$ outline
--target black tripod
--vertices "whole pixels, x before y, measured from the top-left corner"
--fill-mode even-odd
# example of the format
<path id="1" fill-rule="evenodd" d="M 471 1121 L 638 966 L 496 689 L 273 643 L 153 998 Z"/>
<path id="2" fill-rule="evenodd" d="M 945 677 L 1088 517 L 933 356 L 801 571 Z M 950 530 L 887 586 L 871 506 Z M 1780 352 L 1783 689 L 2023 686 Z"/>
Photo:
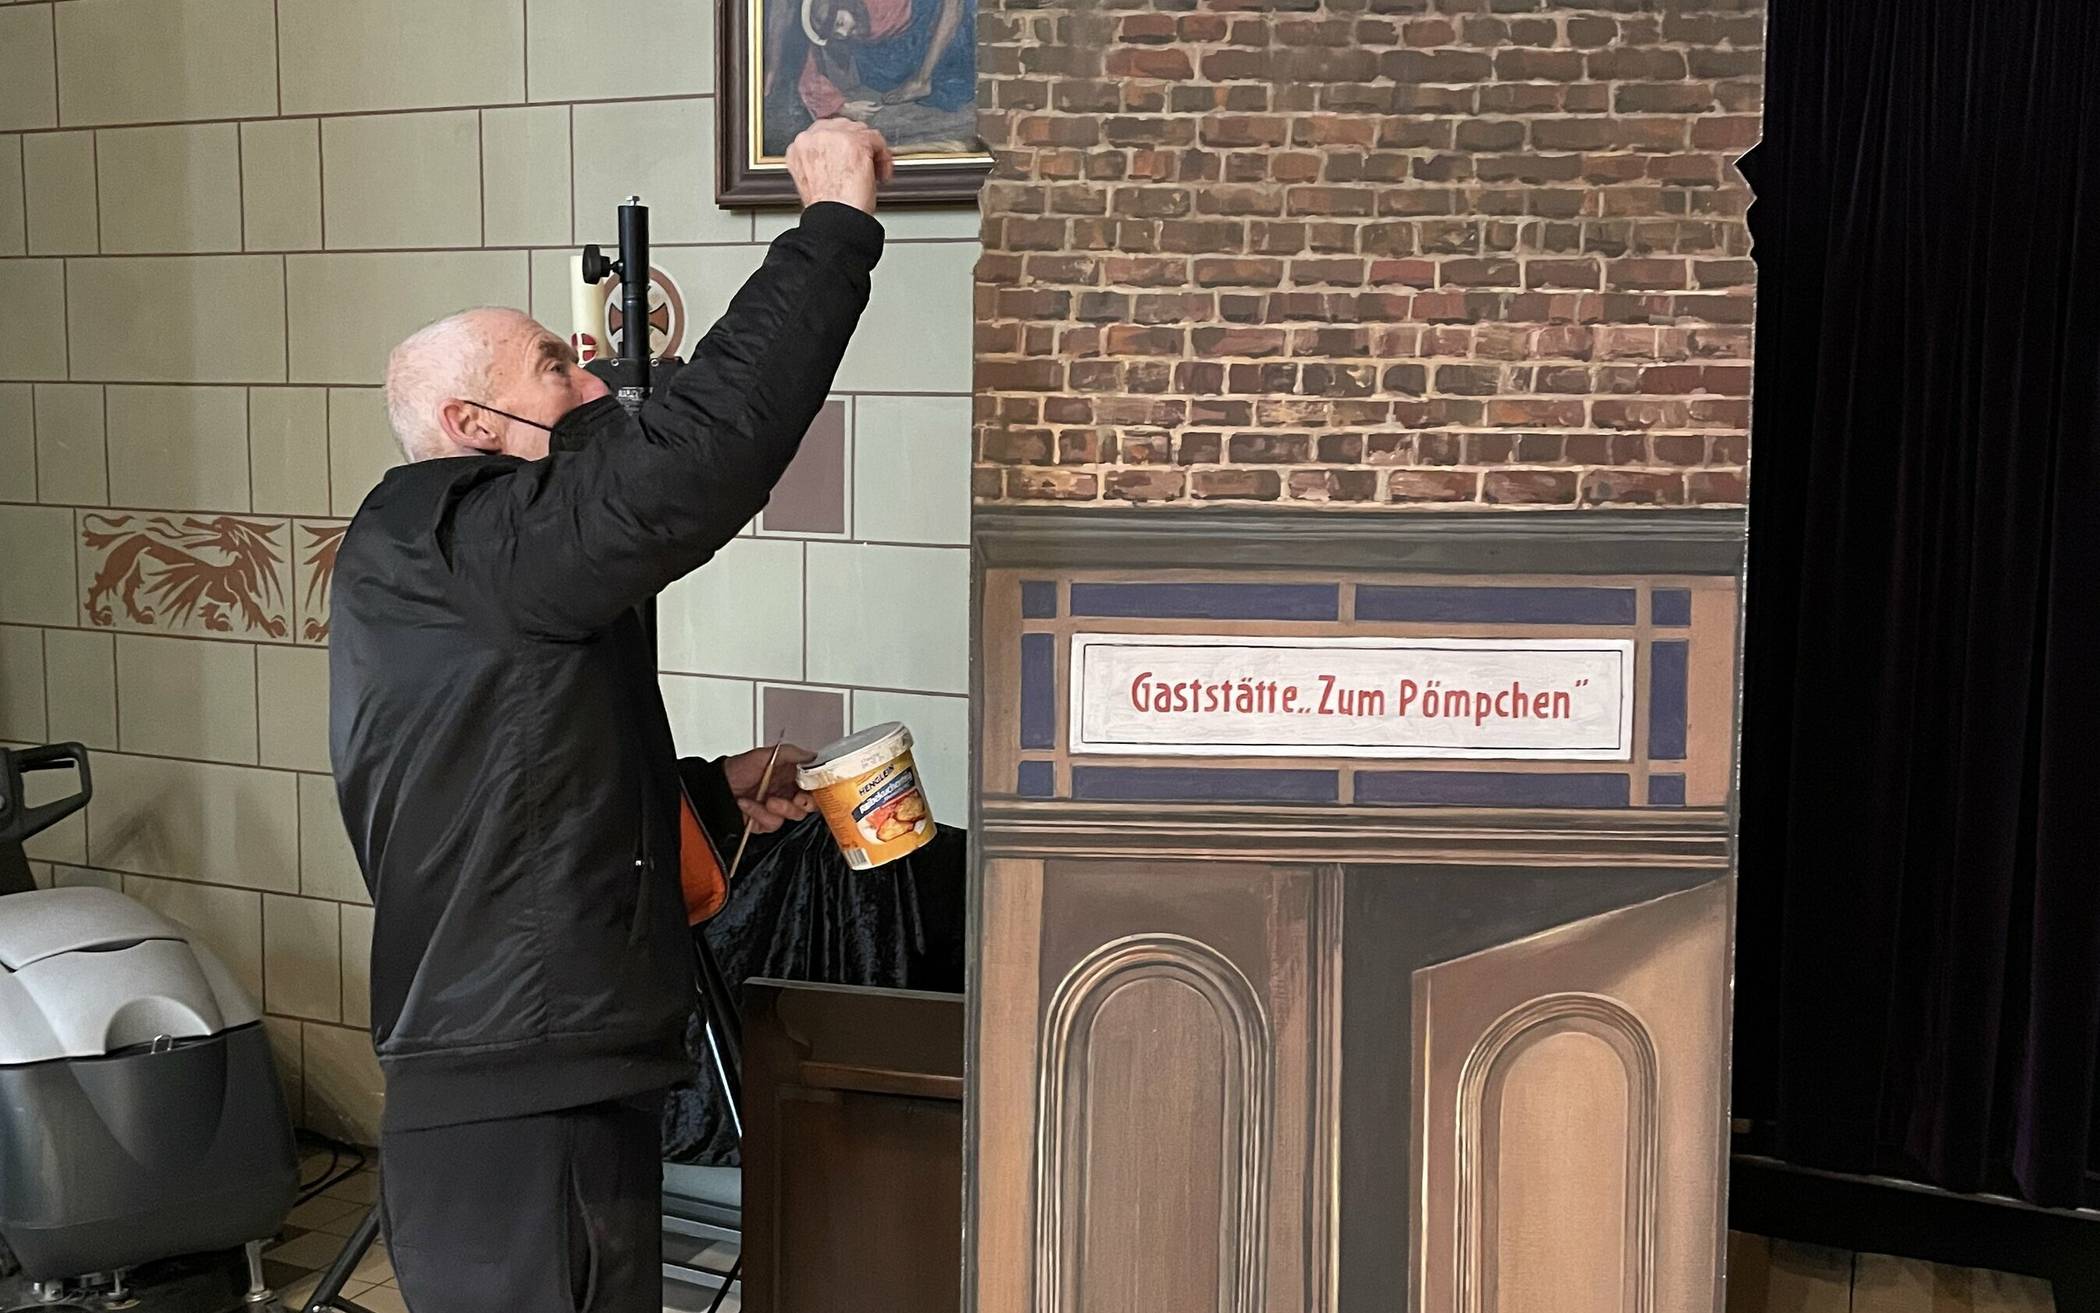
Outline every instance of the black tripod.
<path id="1" fill-rule="evenodd" d="M 326 1313 L 330 1310 L 340 1310 L 344 1313 L 372 1313 L 372 1311 L 343 1296 L 342 1292 L 352 1273 L 363 1260 L 381 1226 L 381 1207 L 376 1203 L 369 1207 L 358 1227 L 326 1272 L 300 1313 Z"/>

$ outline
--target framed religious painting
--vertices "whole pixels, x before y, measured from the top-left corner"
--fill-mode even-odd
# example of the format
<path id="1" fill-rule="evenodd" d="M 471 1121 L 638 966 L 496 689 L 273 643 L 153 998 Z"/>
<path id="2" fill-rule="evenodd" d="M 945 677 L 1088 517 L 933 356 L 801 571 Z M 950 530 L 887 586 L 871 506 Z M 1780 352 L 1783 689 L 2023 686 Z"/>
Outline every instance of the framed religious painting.
<path id="1" fill-rule="evenodd" d="M 973 203 L 991 161 L 976 132 L 976 0 L 721 0 L 718 39 L 718 204 L 729 209 L 794 205 L 796 194 L 785 167 L 785 149 L 797 134 L 817 119 L 842 116 L 864 121 L 882 132 L 896 154 L 895 178 L 880 192 L 883 203 Z"/>

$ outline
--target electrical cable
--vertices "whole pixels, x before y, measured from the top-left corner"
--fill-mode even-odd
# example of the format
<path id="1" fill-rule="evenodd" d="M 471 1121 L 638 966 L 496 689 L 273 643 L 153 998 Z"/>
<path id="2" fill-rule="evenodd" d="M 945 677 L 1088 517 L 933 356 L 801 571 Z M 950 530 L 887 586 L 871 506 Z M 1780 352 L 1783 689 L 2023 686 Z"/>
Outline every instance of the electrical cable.
<path id="1" fill-rule="evenodd" d="M 320 1196 L 333 1187 L 363 1171 L 370 1159 L 362 1148 L 309 1131 L 300 1131 L 299 1138 L 303 1141 L 316 1143 L 330 1154 L 330 1163 L 312 1183 L 301 1182 L 294 1207 L 303 1205 Z M 352 1160 L 347 1168 L 340 1166 L 346 1157 Z"/>

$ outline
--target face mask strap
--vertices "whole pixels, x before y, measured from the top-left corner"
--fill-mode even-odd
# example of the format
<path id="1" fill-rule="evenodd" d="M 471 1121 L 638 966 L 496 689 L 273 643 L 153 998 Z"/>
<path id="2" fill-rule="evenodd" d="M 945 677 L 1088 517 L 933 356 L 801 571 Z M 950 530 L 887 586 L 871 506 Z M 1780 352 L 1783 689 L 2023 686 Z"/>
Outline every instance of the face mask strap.
<path id="1" fill-rule="evenodd" d="M 464 403 L 528 426 L 538 428 L 551 434 L 555 430 L 551 426 L 524 418 L 486 404 L 462 398 Z"/>

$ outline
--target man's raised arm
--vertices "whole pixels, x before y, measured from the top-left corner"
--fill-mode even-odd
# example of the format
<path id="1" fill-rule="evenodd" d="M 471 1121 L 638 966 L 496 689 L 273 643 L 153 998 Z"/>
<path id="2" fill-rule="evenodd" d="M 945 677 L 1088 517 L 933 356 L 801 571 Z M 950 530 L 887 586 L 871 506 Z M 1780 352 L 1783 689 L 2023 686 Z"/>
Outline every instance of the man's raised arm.
<path id="1" fill-rule="evenodd" d="M 554 638 L 593 633 L 707 560 L 761 510 L 823 402 L 870 293 L 869 276 L 882 251 L 883 230 L 871 216 L 877 177 L 887 175 L 890 157 L 878 133 L 844 121 L 821 124 L 792 147 L 788 161 L 807 205 L 798 226 L 774 240 L 765 260 L 673 379 L 632 418 L 610 396 L 577 408 L 556 425 L 550 457 L 485 483 L 462 496 L 452 514 L 450 551 L 457 570 L 520 629 Z"/>

